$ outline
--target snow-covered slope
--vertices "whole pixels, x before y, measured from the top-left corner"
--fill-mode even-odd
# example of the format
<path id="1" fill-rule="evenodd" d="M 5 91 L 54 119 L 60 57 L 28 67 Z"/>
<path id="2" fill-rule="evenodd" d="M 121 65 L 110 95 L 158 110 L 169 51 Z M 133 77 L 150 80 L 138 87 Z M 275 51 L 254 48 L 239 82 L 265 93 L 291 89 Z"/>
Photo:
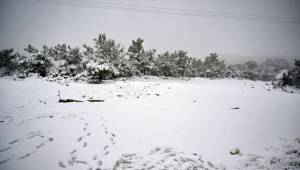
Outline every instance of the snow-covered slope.
<path id="1" fill-rule="evenodd" d="M 67 86 L 56 83 L 34 78 L 24 80 L 0 79 L 0 169 L 11 170 L 22 170 L 26 169 L 37 170 L 73 169 L 77 170 L 114 169 L 219 169 L 282 169 L 286 167 L 300 169 L 300 111 L 300 96 L 299 92 L 290 93 L 273 89 L 264 82 L 257 82 L 242 80 L 212 80 L 202 79 L 180 80 L 174 79 L 164 80 L 149 77 L 150 79 L 142 78 L 138 79 L 114 81 L 106 81 L 101 84 L 71 83 Z M 84 101 L 75 103 L 59 103 L 58 90 L 62 99 L 69 98 Z M 229 153 L 237 147 L 241 153 L 233 155 Z M 87 99 L 101 99 L 105 102 L 88 102 Z"/>

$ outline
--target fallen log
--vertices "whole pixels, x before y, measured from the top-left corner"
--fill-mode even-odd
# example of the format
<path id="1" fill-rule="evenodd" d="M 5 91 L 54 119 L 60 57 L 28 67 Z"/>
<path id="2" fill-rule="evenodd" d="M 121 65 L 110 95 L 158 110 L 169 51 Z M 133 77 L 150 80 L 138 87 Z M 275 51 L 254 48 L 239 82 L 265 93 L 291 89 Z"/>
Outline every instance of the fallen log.
<path id="1" fill-rule="evenodd" d="M 104 100 L 91 99 L 90 99 L 86 101 L 93 102 L 104 102 Z"/>
<path id="2" fill-rule="evenodd" d="M 83 102 L 83 101 L 72 99 L 59 99 L 58 103 L 59 102 L 60 103 L 64 103 L 77 102 Z"/>

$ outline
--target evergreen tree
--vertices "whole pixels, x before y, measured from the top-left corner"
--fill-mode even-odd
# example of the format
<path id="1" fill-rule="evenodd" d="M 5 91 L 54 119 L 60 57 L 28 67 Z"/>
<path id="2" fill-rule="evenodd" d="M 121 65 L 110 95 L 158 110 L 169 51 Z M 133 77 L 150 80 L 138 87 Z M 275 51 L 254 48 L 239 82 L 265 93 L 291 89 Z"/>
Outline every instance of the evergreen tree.
<path id="1" fill-rule="evenodd" d="M 29 72 L 37 73 L 41 76 L 44 77 L 48 75 L 49 69 L 52 65 L 51 61 L 49 60 L 45 54 L 41 54 L 38 49 L 29 44 L 24 50 L 31 54 L 31 55 L 28 61 L 29 63 L 30 68 Z"/>
<path id="2" fill-rule="evenodd" d="M 218 54 L 214 53 L 211 53 L 210 55 L 205 58 L 203 65 L 205 69 L 206 73 L 206 77 L 223 77 L 225 73 L 225 71 L 226 65 L 224 60 L 220 60 Z"/>
<path id="3" fill-rule="evenodd" d="M 143 59 L 146 55 L 145 56 L 145 51 L 143 45 L 144 40 L 140 38 L 137 38 L 137 40 L 132 40 L 132 44 L 129 46 L 128 51 L 129 59 L 133 67 L 133 70 L 134 74 L 139 75 L 140 73 L 144 73 L 145 59 Z"/>
<path id="4" fill-rule="evenodd" d="M 0 67 L 5 67 L 9 68 L 12 67 L 12 60 L 13 60 L 15 56 L 13 54 L 13 50 L 12 48 L 10 49 L 4 49 L 0 51 Z"/>
<path id="5" fill-rule="evenodd" d="M 106 35 L 104 34 L 99 34 L 98 38 L 94 38 L 95 44 L 95 50 L 91 50 L 90 48 L 86 47 L 86 49 L 84 53 L 87 55 L 93 55 L 91 61 L 90 61 L 86 64 L 88 69 L 88 76 L 99 81 L 101 81 L 104 79 L 116 77 L 120 75 L 120 71 L 124 63 L 122 63 L 123 59 L 124 61 L 123 48 L 113 40 L 111 39 L 107 39 Z"/>
<path id="6" fill-rule="evenodd" d="M 295 61 L 294 66 L 295 64 L 294 73 L 294 83 L 297 88 L 300 88 L 300 59 L 295 59 Z"/>
<path id="7" fill-rule="evenodd" d="M 203 73 L 203 68 L 201 59 L 192 58 L 191 63 L 191 67 L 190 72 L 192 77 L 204 76 Z"/>

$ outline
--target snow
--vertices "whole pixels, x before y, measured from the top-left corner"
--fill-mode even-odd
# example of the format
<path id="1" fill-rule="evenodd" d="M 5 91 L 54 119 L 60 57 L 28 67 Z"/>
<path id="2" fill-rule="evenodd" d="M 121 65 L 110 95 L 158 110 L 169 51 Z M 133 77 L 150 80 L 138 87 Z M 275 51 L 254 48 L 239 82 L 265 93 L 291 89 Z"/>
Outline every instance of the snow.
<path id="1" fill-rule="evenodd" d="M 100 65 L 95 62 L 91 62 L 87 64 L 87 68 L 94 69 L 98 72 L 101 71 L 105 70 L 109 70 L 109 65 L 105 63 L 101 65 Z"/>
<path id="2" fill-rule="evenodd" d="M 300 93 L 294 89 L 294 93 L 271 88 L 267 83 L 259 81 L 237 80 L 228 79 L 216 80 L 203 79 L 199 78 L 181 80 L 172 78 L 166 79 L 147 77 L 104 81 L 102 84 L 91 84 L 70 82 L 67 86 L 35 77 L 22 80 L 15 80 L 8 78 L 0 78 L 0 169 L 10 170 L 37 169 L 53 170 L 58 169 L 142 169 L 147 167 L 151 169 L 187 169 L 192 167 L 214 169 L 257 169 L 282 169 L 286 167 L 299 169 L 300 135 L 300 114 L 299 110 Z M 84 101 L 79 103 L 58 103 L 58 90 L 63 100 L 68 98 Z M 241 155 L 231 155 L 230 151 L 237 148 L 241 151 Z M 105 102 L 88 102 L 87 99 L 101 99 Z M 296 153 L 286 154 L 290 150 L 296 150 Z"/>

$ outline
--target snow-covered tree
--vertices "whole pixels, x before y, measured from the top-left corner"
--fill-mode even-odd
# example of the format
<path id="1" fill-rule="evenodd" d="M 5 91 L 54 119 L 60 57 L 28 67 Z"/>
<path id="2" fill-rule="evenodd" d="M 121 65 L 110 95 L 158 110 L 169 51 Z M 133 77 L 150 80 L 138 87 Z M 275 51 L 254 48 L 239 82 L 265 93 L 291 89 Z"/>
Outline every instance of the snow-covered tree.
<path id="1" fill-rule="evenodd" d="M 209 77 L 224 77 L 226 66 L 225 62 L 224 60 L 220 60 L 218 54 L 214 53 L 211 53 L 210 55 L 206 57 L 203 63 L 203 66 L 206 72 L 206 76 Z"/>
<path id="2" fill-rule="evenodd" d="M 17 62 L 18 56 L 21 56 L 17 53 L 13 54 L 13 50 L 12 48 L 10 49 L 5 49 L 0 51 L 0 67 L 1 71 L 0 74 L 3 75 L 9 75 L 9 74 L 17 69 Z"/>
<path id="3" fill-rule="evenodd" d="M 259 74 L 259 67 L 258 69 L 259 65 L 258 66 L 257 62 L 251 60 L 246 62 L 242 65 L 242 74 L 243 78 L 249 79 L 252 80 L 256 80 Z"/>
<path id="4" fill-rule="evenodd" d="M 295 84 L 297 88 L 300 88 L 300 59 L 296 60 L 298 59 L 295 59 Z"/>
<path id="5" fill-rule="evenodd" d="M 143 74 L 145 75 L 156 74 L 154 73 L 156 69 L 155 66 L 155 54 L 156 50 L 152 49 L 153 50 L 148 50 L 143 52 L 140 59 L 139 66 L 139 71 Z"/>
<path id="6" fill-rule="evenodd" d="M 159 75 L 164 76 L 173 76 L 175 75 L 175 71 L 176 67 L 174 60 L 171 58 L 171 54 L 168 52 L 164 52 L 163 54 L 159 54 L 157 60 L 157 62 L 156 63 L 159 70 Z"/>
<path id="7" fill-rule="evenodd" d="M 175 61 L 176 69 L 176 76 L 188 76 L 190 75 L 189 70 L 191 59 L 191 58 L 187 56 L 187 52 L 180 50 L 178 51 L 176 51 L 170 55 L 174 56 L 172 57 Z"/>
<path id="8" fill-rule="evenodd" d="M 95 49 L 92 48 L 85 45 L 84 44 L 85 52 L 84 50 L 84 55 L 88 57 L 88 62 L 84 61 L 87 69 L 87 75 L 92 79 L 96 80 L 101 81 L 104 79 L 116 77 L 122 75 L 120 72 L 126 70 L 126 65 L 124 61 L 125 59 L 125 54 L 123 53 L 123 49 L 120 44 L 116 43 L 115 41 L 111 39 L 107 39 L 106 35 L 104 34 L 99 34 L 97 38 L 94 39 L 95 43 Z"/>
<path id="9" fill-rule="evenodd" d="M 295 59 L 294 63 L 294 67 L 289 73 L 291 76 L 293 80 L 293 84 L 298 88 L 300 88 L 300 59 Z"/>
<path id="10" fill-rule="evenodd" d="M 111 39 L 107 39 L 106 34 L 99 34 L 98 38 L 96 38 L 94 39 L 95 43 L 95 57 L 99 58 L 99 59 L 103 60 L 104 63 L 112 63 L 118 60 L 123 52 L 123 49 L 120 44 L 116 43 L 115 41 Z"/>
<path id="11" fill-rule="evenodd" d="M 203 73 L 204 72 L 201 59 L 194 58 L 193 57 L 191 61 L 190 72 L 192 77 L 197 77 L 204 76 Z"/>
<path id="12" fill-rule="evenodd" d="M 145 55 L 145 51 L 143 45 L 144 40 L 140 38 L 135 39 L 137 40 L 132 40 L 132 44 L 129 47 L 127 51 L 127 53 L 129 56 L 130 63 L 131 63 L 133 68 L 132 69 L 133 74 L 139 75 L 139 74 L 143 73 L 146 62 L 145 64 L 146 59 L 142 59 L 147 55 Z"/>
<path id="13" fill-rule="evenodd" d="M 24 50 L 28 52 L 31 56 L 30 55 L 27 61 L 30 67 L 29 72 L 38 73 L 40 76 L 45 77 L 49 72 L 50 67 L 51 69 L 52 64 L 47 55 L 41 53 L 40 54 L 38 49 L 29 44 Z"/>
<path id="14" fill-rule="evenodd" d="M 275 59 L 267 58 L 262 64 L 258 65 L 259 73 L 257 79 L 261 80 L 266 81 L 274 80 L 276 76 L 277 75 L 284 70 L 289 70 L 290 68 L 290 64 L 284 59 Z"/>
<path id="15" fill-rule="evenodd" d="M 106 63 L 100 64 L 96 62 L 92 61 L 90 61 L 86 66 L 87 71 L 87 75 L 90 80 L 93 80 L 97 82 L 101 82 L 103 79 L 107 79 L 112 74 L 113 70 L 113 69 L 110 65 Z"/>

